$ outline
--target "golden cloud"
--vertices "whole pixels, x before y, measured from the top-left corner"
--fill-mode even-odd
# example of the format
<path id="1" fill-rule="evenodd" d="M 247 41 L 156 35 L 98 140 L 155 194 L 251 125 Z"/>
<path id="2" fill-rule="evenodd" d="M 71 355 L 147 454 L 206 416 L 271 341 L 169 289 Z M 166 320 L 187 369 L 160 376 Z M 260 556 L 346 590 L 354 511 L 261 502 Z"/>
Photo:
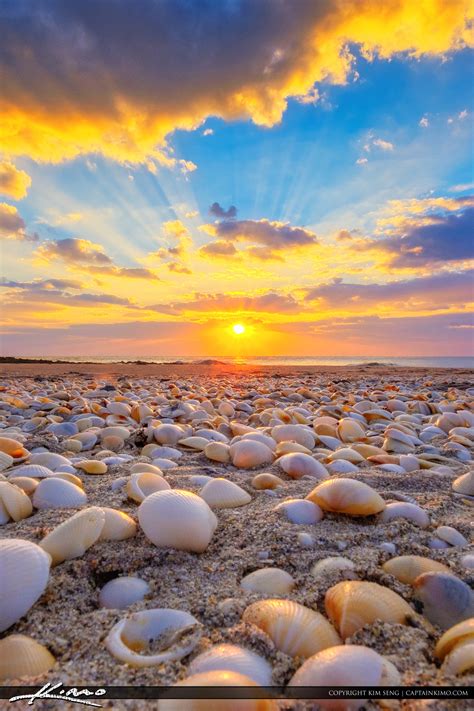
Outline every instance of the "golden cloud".
<path id="1" fill-rule="evenodd" d="M 8 161 L 0 161 L 0 193 L 1 193 L 15 200 L 19 200 L 25 197 L 31 184 L 31 177 L 24 171 L 17 169 L 15 165 Z"/>

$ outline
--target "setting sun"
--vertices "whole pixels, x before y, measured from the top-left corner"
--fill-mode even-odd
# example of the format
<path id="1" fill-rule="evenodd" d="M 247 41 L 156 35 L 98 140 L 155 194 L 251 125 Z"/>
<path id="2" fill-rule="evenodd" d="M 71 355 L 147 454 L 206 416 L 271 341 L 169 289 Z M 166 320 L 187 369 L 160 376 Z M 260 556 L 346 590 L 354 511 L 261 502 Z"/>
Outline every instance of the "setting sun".
<path id="1" fill-rule="evenodd" d="M 245 330 L 245 327 L 241 324 L 234 324 L 232 328 L 233 332 L 237 335 L 241 335 L 244 334 Z"/>

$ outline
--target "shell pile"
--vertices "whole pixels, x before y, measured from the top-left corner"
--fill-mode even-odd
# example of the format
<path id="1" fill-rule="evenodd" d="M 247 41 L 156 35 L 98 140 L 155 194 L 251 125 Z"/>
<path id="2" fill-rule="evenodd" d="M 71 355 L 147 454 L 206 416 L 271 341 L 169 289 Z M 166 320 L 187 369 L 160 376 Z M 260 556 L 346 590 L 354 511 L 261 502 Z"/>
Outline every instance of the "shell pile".
<path id="1" fill-rule="evenodd" d="M 472 684 L 474 644 L 473 559 L 469 516 L 474 499 L 474 390 L 462 374 L 418 371 L 378 373 L 363 367 L 346 379 L 334 373 L 223 372 L 219 375 L 148 377 L 66 375 L 50 378 L 8 377 L 0 385 L 0 681 L 36 683 L 59 678 L 66 685 L 309 685 Z M 241 708 L 278 708 L 273 701 L 246 701 Z M 177 700 L 161 699 L 159 709 L 181 708 Z M 359 699 L 344 708 L 361 708 Z"/>

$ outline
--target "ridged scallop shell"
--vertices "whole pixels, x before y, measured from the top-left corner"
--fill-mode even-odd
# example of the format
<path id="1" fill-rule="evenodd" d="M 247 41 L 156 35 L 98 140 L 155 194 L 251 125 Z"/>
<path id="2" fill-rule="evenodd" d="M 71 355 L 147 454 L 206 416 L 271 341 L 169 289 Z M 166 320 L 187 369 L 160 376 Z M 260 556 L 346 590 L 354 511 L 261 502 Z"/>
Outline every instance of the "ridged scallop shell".
<path id="1" fill-rule="evenodd" d="M 198 644 L 202 634 L 202 626 L 193 616 L 186 612 L 178 610 L 164 608 L 147 610 L 135 613 L 117 623 L 108 634 L 105 640 L 106 647 L 112 655 L 121 661 L 136 667 L 154 666 L 167 662 L 181 659 L 191 653 Z M 152 654 L 140 653 L 145 652 L 150 642 L 160 639 L 160 651 Z"/>
<path id="2" fill-rule="evenodd" d="M 182 699 L 167 699 L 166 694 L 160 698 L 158 707 L 159 711 L 265 711 L 278 711 L 278 703 L 270 699 L 240 699 L 234 698 L 230 700 L 220 699 L 213 699 L 211 707 L 209 699 L 203 698 L 186 700 L 184 703 Z M 231 671 L 215 670 L 191 675 L 173 686 L 178 687 L 246 687 L 259 686 L 250 678 L 241 674 Z"/>
<path id="3" fill-rule="evenodd" d="M 414 612 L 409 604 L 396 593 L 389 589 L 375 583 L 362 581 L 343 581 L 330 588 L 326 593 L 325 600 L 325 610 L 344 640 L 367 624 L 372 623 L 376 619 L 380 619 L 385 622 L 389 622 L 406 624 L 406 617 Z"/>
<path id="4" fill-rule="evenodd" d="M 212 509 L 233 508 L 243 506 L 251 502 L 252 498 L 245 490 L 229 480 L 222 478 L 214 478 L 206 483 L 200 492 L 201 497 Z"/>
<path id="5" fill-rule="evenodd" d="M 107 471 L 107 466 L 104 461 L 96 460 L 84 460 L 77 463 L 76 467 L 91 475 L 96 475 L 105 474 Z"/>
<path id="6" fill-rule="evenodd" d="M 40 509 L 73 508 L 77 508 L 87 503 L 87 496 L 83 490 L 70 482 L 57 477 L 49 477 L 41 480 L 34 492 L 33 497 L 33 504 L 35 508 Z"/>
<path id="7" fill-rule="evenodd" d="M 70 466 L 71 463 L 69 459 L 59 454 L 51 452 L 43 452 L 32 454 L 29 459 L 29 464 L 47 468 L 51 471 L 56 471 L 63 470 L 64 467 Z M 33 476 L 39 476 L 38 474 Z"/>
<path id="8" fill-rule="evenodd" d="M 341 640 L 335 629 L 325 617 L 319 613 L 290 600 L 268 599 L 251 604 L 243 613 L 242 620 L 247 623 L 255 625 L 264 631 L 271 639 L 278 650 L 290 656 L 299 656 L 307 658 L 326 648 L 341 644 Z"/>
<path id="9" fill-rule="evenodd" d="M 434 624 L 445 630 L 462 621 L 474 617 L 474 593 L 468 585 L 453 574 L 434 572 L 429 572 L 418 576 L 413 583 L 416 597 L 423 602 L 423 615 Z"/>
<path id="10" fill-rule="evenodd" d="M 263 686 L 271 686 L 272 682 L 272 670 L 271 666 L 263 657 L 248 649 L 236 645 L 228 644 L 220 644 L 214 646 L 197 656 L 190 664 L 188 670 L 188 674 L 197 674 L 214 671 L 228 671 L 242 674 L 251 679 L 256 683 Z"/>
<path id="11" fill-rule="evenodd" d="M 29 541 L 21 539 L 5 539 L 0 541 L 0 632 L 2 632 L 18 621 L 32 606 L 43 593 L 46 588 L 48 581 L 51 561 L 49 555 L 37 545 Z"/>
<path id="12" fill-rule="evenodd" d="M 128 497 L 140 503 L 149 495 L 156 492 L 166 490 L 171 488 L 169 484 L 162 476 L 149 472 L 133 473 L 125 486 Z"/>
<path id="13" fill-rule="evenodd" d="M 287 519 L 291 522 L 297 524 L 314 524 L 319 522 L 323 517 L 323 512 L 318 505 L 310 501 L 303 499 L 292 499 L 279 503 L 274 510 L 278 512 L 283 512 Z"/>
<path id="14" fill-rule="evenodd" d="M 385 508 L 385 503 L 376 491 L 366 484 L 357 480 L 344 478 L 326 480 L 317 486 L 306 498 L 319 506 L 324 510 L 332 512 L 341 513 L 357 516 L 364 516 L 378 513 Z"/>
<path id="15" fill-rule="evenodd" d="M 188 491 L 176 489 L 157 492 L 149 496 L 143 501 L 138 510 L 139 523 L 147 538 L 159 548 L 171 548 L 196 552 L 203 552 L 208 546 L 217 525 L 217 518 L 204 500 L 198 496 Z"/>
<path id="16" fill-rule="evenodd" d="M 5 512 L 10 520 L 17 522 L 31 515 L 32 511 L 32 504 L 27 494 L 19 487 L 7 481 L 0 481 L 0 510 L 3 515 L 0 518 L 5 524 Z"/>
<path id="17" fill-rule="evenodd" d="M 136 535 L 137 529 L 137 525 L 135 522 L 129 515 L 122 511 L 106 507 L 102 507 L 105 517 L 105 521 L 98 540 L 124 540 Z"/>
<path id="18" fill-rule="evenodd" d="M 278 425 L 272 428 L 271 433 L 272 438 L 278 443 L 284 441 L 293 441 L 311 450 L 315 447 L 315 434 L 305 425 L 284 424 L 282 425 Z"/>
<path id="19" fill-rule="evenodd" d="M 456 493 L 463 494 L 470 496 L 474 496 L 474 470 L 466 473 L 455 479 L 452 484 L 452 488 Z"/>
<path id="20" fill-rule="evenodd" d="M 39 479 L 47 477 L 54 473 L 53 470 L 45 466 L 34 464 L 27 464 L 16 468 L 11 472 L 7 472 L 18 476 L 24 476 Z"/>
<path id="21" fill-rule="evenodd" d="M 295 585 L 295 582 L 291 575 L 285 571 L 278 568 L 262 568 L 249 574 L 242 579 L 240 584 L 243 589 L 249 592 L 255 592 L 274 595 L 283 595 L 291 591 Z"/>
<path id="22" fill-rule="evenodd" d="M 290 453 L 284 455 L 278 459 L 278 464 L 288 476 L 294 479 L 298 479 L 304 476 L 312 476 L 322 480 L 328 476 L 328 472 L 324 466 L 310 455 L 302 453 Z"/>
<path id="23" fill-rule="evenodd" d="M 29 477 L 23 476 L 18 477 L 9 477 L 8 483 L 16 486 L 22 489 L 27 495 L 31 495 L 39 484 L 37 480 Z"/>
<path id="24" fill-rule="evenodd" d="M 56 661 L 53 655 L 42 645 L 30 637 L 18 634 L 8 636 L 0 641 L 0 682 L 10 681 L 40 676 L 51 669 L 55 665 Z"/>
<path id="25" fill-rule="evenodd" d="M 257 475 L 252 479 L 251 484 L 256 490 L 274 489 L 280 486 L 284 486 L 285 482 L 279 477 L 273 474 L 269 473 L 262 473 Z"/>
<path id="26" fill-rule="evenodd" d="M 0 471 L 3 471 L 7 469 L 12 466 L 14 462 L 14 458 L 12 457 L 8 454 L 4 452 L 0 451 Z"/>
<path id="27" fill-rule="evenodd" d="M 446 655 L 450 653 L 456 646 L 467 641 L 474 643 L 474 618 L 469 618 L 449 628 L 441 637 L 438 641 L 435 648 L 435 655 L 440 659 L 444 659 Z"/>
<path id="28" fill-rule="evenodd" d="M 428 572 L 450 572 L 449 568 L 443 564 L 425 557 L 414 555 L 406 555 L 393 558 L 382 565 L 383 570 L 392 575 L 402 582 L 411 585 L 419 575 Z"/>
<path id="29" fill-rule="evenodd" d="M 385 523 L 395 519 L 403 518 L 411 521 L 422 528 L 426 528 L 430 523 L 429 515 L 420 506 L 406 502 L 393 502 L 387 504 L 380 518 L 380 521 Z"/>
<path id="30" fill-rule="evenodd" d="M 209 442 L 204 449 L 204 453 L 208 459 L 219 462 L 226 463 L 230 461 L 230 447 L 226 444 L 222 442 Z"/>
<path id="31" fill-rule="evenodd" d="M 88 548 L 94 544 L 99 538 L 105 522 L 105 515 L 102 509 L 98 507 L 92 507 L 81 510 L 67 519 L 48 534 L 40 543 L 41 548 L 51 555 L 53 565 L 78 557 L 82 556 Z"/>
<path id="32" fill-rule="evenodd" d="M 147 582 L 137 577 L 124 576 L 111 580 L 103 586 L 99 594 L 99 603 L 101 607 L 112 609 L 124 609 L 138 601 L 142 600 L 150 590 L 150 588 Z"/>
<path id="33" fill-rule="evenodd" d="M 249 469 L 273 462 L 274 456 L 272 450 L 264 444 L 260 442 L 247 439 L 248 440 L 242 440 L 230 446 L 230 455 L 234 466 L 244 469 Z"/>
<path id="34" fill-rule="evenodd" d="M 311 567 L 311 573 L 314 577 L 318 577 L 322 575 L 330 575 L 343 573 L 346 578 L 351 579 L 357 577 L 355 574 L 355 565 L 351 559 L 339 556 L 331 556 L 318 561 Z"/>

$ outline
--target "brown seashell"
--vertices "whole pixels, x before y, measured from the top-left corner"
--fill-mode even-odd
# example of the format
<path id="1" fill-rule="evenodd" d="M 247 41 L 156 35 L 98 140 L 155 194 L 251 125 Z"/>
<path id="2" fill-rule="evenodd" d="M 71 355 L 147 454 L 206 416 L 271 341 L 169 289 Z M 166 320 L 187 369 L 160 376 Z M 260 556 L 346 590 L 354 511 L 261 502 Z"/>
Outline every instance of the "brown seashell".
<path id="1" fill-rule="evenodd" d="M 411 585 L 420 574 L 428 572 L 451 572 L 449 568 L 443 564 L 425 557 L 414 555 L 407 555 L 393 558 L 385 563 L 382 567 L 384 571 L 392 575 L 402 582 Z"/>
<path id="2" fill-rule="evenodd" d="M 343 478 L 331 479 L 324 481 L 315 488 L 306 498 L 319 506 L 325 511 L 347 514 L 357 516 L 364 516 L 378 513 L 385 509 L 385 503 L 376 491 L 366 484 L 353 479 Z"/>

